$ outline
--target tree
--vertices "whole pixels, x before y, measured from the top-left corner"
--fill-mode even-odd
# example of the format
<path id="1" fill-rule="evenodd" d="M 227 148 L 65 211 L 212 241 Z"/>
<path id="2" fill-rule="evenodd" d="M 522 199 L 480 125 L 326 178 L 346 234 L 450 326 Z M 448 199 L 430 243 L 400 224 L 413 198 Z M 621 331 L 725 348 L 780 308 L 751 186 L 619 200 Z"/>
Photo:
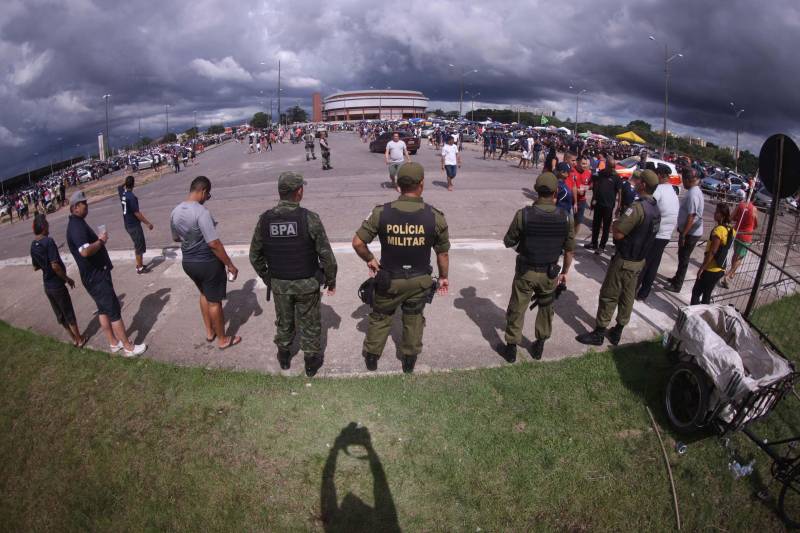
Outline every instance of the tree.
<path id="1" fill-rule="evenodd" d="M 225 128 L 221 125 L 219 124 L 215 124 L 208 127 L 207 133 L 212 135 L 217 134 L 222 134 L 225 132 Z"/>
<path id="2" fill-rule="evenodd" d="M 169 132 L 162 138 L 161 142 L 164 143 L 173 143 L 177 141 L 177 136 L 174 132 Z"/>
<path id="3" fill-rule="evenodd" d="M 253 116 L 249 123 L 253 128 L 260 129 L 264 129 L 270 126 L 269 116 L 263 112 L 256 112 Z"/>
<path id="4" fill-rule="evenodd" d="M 308 120 L 307 114 L 305 110 L 300 107 L 296 105 L 286 110 L 286 118 L 289 123 L 300 122 L 307 122 Z"/>
<path id="5" fill-rule="evenodd" d="M 646 131 L 652 131 L 652 126 L 648 122 L 641 120 L 634 120 L 629 122 L 627 126 L 628 129 Z"/>
<path id="6" fill-rule="evenodd" d="M 136 143 L 136 147 L 145 147 L 150 145 L 153 143 L 153 139 L 149 137 L 145 136 L 144 136 Z"/>
<path id="7" fill-rule="evenodd" d="M 191 139 L 196 138 L 199 132 L 199 131 L 197 127 L 192 127 L 183 132 Z"/>

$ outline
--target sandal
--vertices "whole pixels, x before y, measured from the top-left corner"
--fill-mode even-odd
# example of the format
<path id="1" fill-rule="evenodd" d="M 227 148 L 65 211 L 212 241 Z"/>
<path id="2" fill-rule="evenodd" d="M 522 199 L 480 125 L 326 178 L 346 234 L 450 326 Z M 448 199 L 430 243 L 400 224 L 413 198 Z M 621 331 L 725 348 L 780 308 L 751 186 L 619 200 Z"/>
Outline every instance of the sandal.
<path id="1" fill-rule="evenodd" d="M 209 343 L 213 342 L 217 337 L 217 335 L 215 334 L 211 336 L 213 337 L 208 338 L 207 336 L 206 341 Z"/>
<path id="2" fill-rule="evenodd" d="M 240 336 L 231 336 L 233 337 L 229 337 L 229 341 L 225 344 L 219 347 L 220 350 L 224 350 L 229 348 L 238 344 L 243 340 Z"/>
<path id="3" fill-rule="evenodd" d="M 83 335 L 78 343 L 73 343 L 74 347 L 78 348 L 82 348 L 86 345 L 88 341 L 88 337 Z"/>

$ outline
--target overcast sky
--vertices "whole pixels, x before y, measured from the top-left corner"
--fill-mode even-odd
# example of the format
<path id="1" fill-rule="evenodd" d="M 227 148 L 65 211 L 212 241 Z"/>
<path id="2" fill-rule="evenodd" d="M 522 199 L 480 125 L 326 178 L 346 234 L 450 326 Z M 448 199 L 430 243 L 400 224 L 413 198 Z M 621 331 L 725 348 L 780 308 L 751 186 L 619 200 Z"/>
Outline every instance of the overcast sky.
<path id="1" fill-rule="evenodd" d="M 193 124 L 195 110 L 199 125 L 239 119 L 267 107 L 276 87 L 278 58 L 282 64 L 282 109 L 298 103 L 310 110 L 310 94 L 374 87 L 422 90 L 437 108 L 458 109 L 458 77 L 448 63 L 479 71 L 466 76 L 467 90 L 479 94 L 478 105 L 519 105 L 556 110 L 558 117 L 574 117 L 575 103 L 569 85 L 589 90 L 581 99 L 580 119 L 622 124 L 641 117 L 660 129 L 664 94 L 664 43 L 684 56 L 671 62 L 670 131 L 696 134 L 725 145 L 734 145 L 734 111 L 731 100 L 745 110 L 740 119 L 742 146 L 756 152 L 769 133 L 785 132 L 797 137 L 800 108 L 800 5 L 797 1 L 707 0 L 610 0 L 481 2 L 404 0 L 393 4 L 363 0 L 293 1 L 226 0 L 101 2 L 89 0 L 4 0 L 0 24 L 0 177 L 8 177 L 37 162 L 41 166 L 60 155 L 95 150 L 97 133 L 106 127 L 103 94 L 110 94 L 111 144 L 124 144 L 137 138 L 140 117 L 143 134 L 154 138 L 165 132 L 165 104 L 169 104 L 170 130 L 183 131 Z"/>

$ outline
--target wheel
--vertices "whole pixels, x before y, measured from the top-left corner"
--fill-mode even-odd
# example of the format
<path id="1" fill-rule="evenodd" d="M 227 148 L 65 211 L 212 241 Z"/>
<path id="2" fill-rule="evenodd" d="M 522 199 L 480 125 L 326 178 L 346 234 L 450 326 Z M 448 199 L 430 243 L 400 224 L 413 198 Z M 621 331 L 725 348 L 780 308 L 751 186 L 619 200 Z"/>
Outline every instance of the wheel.
<path id="1" fill-rule="evenodd" d="M 710 388 L 705 373 L 695 364 L 685 362 L 679 364 L 672 373 L 667 384 L 665 394 L 665 407 L 669 421 L 675 430 L 683 434 L 696 432 L 705 425 L 705 419 L 708 409 Z"/>
<path id="2" fill-rule="evenodd" d="M 800 469 L 796 468 L 789 475 L 781 490 L 779 498 L 779 512 L 787 527 L 792 528 L 800 528 Z"/>

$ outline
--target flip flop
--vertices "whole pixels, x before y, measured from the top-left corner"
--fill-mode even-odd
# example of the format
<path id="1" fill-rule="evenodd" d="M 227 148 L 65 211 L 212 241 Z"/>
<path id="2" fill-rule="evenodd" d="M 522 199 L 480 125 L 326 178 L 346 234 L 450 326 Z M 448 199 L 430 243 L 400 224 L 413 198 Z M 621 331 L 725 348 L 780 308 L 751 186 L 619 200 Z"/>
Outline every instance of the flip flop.
<path id="1" fill-rule="evenodd" d="M 213 336 L 209 338 L 207 336 L 206 341 L 209 343 L 213 342 L 217 337 L 215 333 Z"/>
<path id="2" fill-rule="evenodd" d="M 88 337 L 87 336 L 83 336 L 82 335 L 81 340 L 78 344 L 73 343 L 74 347 L 79 348 L 79 349 L 85 347 L 88 341 Z"/>
<path id="3" fill-rule="evenodd" d="M 224 350 L 229 348 L 238 344 L 243 340 L 240 336 L 232 336 L 228 342 L 224 345 L 219 347 L 220 350 Z"/>

